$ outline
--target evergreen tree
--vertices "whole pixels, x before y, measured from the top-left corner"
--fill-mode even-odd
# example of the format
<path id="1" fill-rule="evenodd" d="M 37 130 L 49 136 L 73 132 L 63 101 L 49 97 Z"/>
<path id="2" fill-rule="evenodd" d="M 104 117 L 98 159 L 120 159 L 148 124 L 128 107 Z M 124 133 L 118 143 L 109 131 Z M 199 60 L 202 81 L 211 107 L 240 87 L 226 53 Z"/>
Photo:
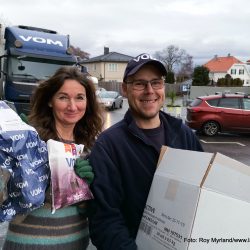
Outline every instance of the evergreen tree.
<path id="1" fill-rule="evenodd" d="M 167 72 L 167 73 L 165 81 L 166 83 L 173 84 L 175 81 L 175 77 L 174 72 L 171 71 Z"/>
<path id="2" fill-rule="evenodd" d="M 192 85 L 195 86 L 207 86 L 209 83 L 210 82 L 209 77 L 209 69 L 203 66 L 196 66 L 194 69 Z"/>

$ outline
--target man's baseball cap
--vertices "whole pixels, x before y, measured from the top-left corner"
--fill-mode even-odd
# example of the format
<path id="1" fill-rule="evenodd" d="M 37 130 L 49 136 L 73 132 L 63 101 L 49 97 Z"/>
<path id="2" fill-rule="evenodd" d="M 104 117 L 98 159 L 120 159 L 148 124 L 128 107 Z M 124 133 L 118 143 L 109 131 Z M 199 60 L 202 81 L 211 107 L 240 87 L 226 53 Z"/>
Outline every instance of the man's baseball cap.
<path id="1" fill-rule="evenodd" d="M 140 68 L 146 64 L 150 64 L 154 65 L 161 71 L 162 75 L 162 76 L 166 76 L 167 72 L 165 66 L 158 60 L 154 58 L 151 55 L 144 53 L 137 56 L 129 61 L 125 70 L 123 81 L 125 82 L 128 76 L 130 76 L 136 73 Z"/>

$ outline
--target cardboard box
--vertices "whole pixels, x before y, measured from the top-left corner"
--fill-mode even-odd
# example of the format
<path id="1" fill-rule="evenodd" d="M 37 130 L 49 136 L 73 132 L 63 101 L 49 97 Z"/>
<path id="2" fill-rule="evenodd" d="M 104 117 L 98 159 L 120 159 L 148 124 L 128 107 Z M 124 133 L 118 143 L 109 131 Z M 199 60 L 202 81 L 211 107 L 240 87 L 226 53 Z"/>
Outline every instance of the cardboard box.
<path id="1" fill-rule="evenodd" d="M 243 249 L 250 249 L 250 167 L 219 153 L 216 154 L 175 149 L 169 148 L 163 148 L 161 158 L 153 180 L 137 236 L 136 241 L 139 250 L 200 250 L 207 249 L 211 250 L 224 249 L 228 250 Z"/>

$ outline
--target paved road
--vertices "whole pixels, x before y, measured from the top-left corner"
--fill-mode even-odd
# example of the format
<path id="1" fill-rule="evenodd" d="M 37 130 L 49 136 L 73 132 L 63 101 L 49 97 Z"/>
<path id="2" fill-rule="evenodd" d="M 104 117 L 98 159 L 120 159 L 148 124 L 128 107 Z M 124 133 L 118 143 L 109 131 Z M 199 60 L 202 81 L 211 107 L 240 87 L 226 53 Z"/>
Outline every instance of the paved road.
<path id="1" fill-rule="evenodd" d="M 243 163 L 249 166 L 250 166 L 250 153 L 249 155 L 250 147 L 250 134 L 220 134 L 214 137 L 208 137 L 199 135 L 199 138 L 202 143 L 204 150 L 208 152 L 219 152 L 225 155 Z"/>

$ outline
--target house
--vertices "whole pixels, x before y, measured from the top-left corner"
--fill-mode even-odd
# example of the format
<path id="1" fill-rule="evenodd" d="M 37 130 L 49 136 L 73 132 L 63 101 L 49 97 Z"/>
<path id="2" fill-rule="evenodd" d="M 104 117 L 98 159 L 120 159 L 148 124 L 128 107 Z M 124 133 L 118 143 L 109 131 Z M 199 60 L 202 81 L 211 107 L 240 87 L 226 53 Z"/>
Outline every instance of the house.
<path id="1" fill-rule="evenodd" d="M 249 73 L 250 71 L 250 59 L 246 61 L 246 66 L 248 70 Z"/>
<path id="2" fill-rule="evenodd" d="M 123 75 L 126 67 L 129 60 L 133 58 L 134 57 L 115 52 L 109 52 L 109 48 L 108 47 L 104 47 L 104 54 L 93 58 L 81 61 L 81 65 L 85 66 L 86 67 L 88 72 L 93 76 L 97 77 L 99 81 L 108 82 L 122 82 L 123 80 Z"/>
<path id="3" fill-rule="evenodd" d="M 239 78 L 244 82 L 243 86 L 250 86 L 250 72 L 249 67 L 246 62 L 245 64 L 233 56 L 232 57 L 229 53 L 228 56 L 224 57 L 218 57 L 217 55 L 212 59 L 202 66 L 204 66 L 208 68 L 210 72 L 209 77 L 211 81 L 216 82 L 220 78 L 224 78 L 228 73 L 233 79 L 238 78 Z"/>

